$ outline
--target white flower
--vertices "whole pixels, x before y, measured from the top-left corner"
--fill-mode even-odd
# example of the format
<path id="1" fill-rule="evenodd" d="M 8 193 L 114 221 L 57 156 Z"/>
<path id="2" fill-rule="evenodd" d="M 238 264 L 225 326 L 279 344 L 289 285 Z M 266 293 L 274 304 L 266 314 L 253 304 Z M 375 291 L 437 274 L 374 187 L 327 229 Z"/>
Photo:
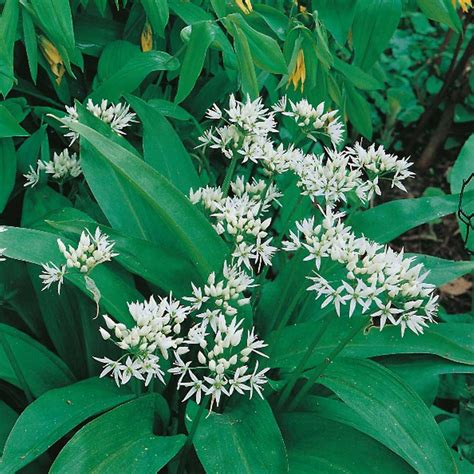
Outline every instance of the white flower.
<path id="1" fill-rule="evenodd" d="M 39 168 L 35 169 L 34 169 L 32 165 L 29 166 L 29 170 L 26 174 L 22 175 L 26 178 L 26 181 L 24 185 L 24 187 L 28 187 L 29 186 L 33 187 L 37 185 L 40 179 Z"/>
<path id="2" fill-rule="evenodd" d="M 60 154 L 54 153 L 51 161 L 47 162 L 38 160 L 38 170 L 44 170 L 46 174 L 52 175 L 52 178 L 62 181 L 69 178 L 75 178 L 82 174 L 81 165 L 76 153 L 69 154 L 69 149 L 64 149 Z"/>
<path id="3" fill-rule="evenodd" d="M 58 285 L 58 294 L 60 294 L 61 288 L 66 270 L 66 264 L 59 267 L 53 263 L 49 262 L 50 263 L 42 264 L 43 270 L 40 276 L 44 286 L 42 290 L 48 289 L 52 284 L 57 283 Z"/>

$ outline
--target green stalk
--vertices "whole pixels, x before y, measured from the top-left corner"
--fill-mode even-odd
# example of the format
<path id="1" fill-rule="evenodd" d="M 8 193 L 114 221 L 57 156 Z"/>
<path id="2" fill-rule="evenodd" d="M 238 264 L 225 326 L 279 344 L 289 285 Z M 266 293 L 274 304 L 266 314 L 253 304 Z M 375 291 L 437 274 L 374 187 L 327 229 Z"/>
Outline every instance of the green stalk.
<path id="1" fill-rule="evenodd" d="M 32 403 L 34 399 L 33 395 L 27 382 L 22 371 L 20 366 L 6 338 L 4 333 L 0 331 L 0 341 L 3 346 L 6 356 L 14 372 L 17 377 L 21 387 L 25 394 L 28 403 Z"/>
<path id="2" fill-rule="evenodd" d="M 227 196 L 229 191 L 231 181 L 236 168 L 237 163 L 239 155 L 238 153 L 234 153 L 230 164 L 227 170 L 224 181 L 222 187 L 222 191 L 224 196 Z"/>
<path id="3" fill-rule="evenodd" d="M 327 368 L 337 356 L 353 338 L 358 333 L 368 324 L 368 318 L 362 318 L 362 324 L 356 324 L 352 329 L 327 356 L 314 370 L 312 373 L 311 379 L 308 379 L 301 389 L 296 395 L 289 405 L 289 412 L 295 409 L 317 381 L 320 376 L 324 373 Z"/>
<path id="4" fill-rule="evenodd" d="M 208 398 L 207 397 L 202 400 L 195 418 L 194 419 L 189 433 L 184 446 L 183 446 L 177 471 L 177 474 L 183 474 L 184 472 L 188 454 L 193 442 L 193 439 L 196 432 L 201 419 L 206 407 Z"/>
<path id="5" fill-rule="evenodd" d="M 294 387 L 301 375 L 305 368 L 306 364 L 313 353 L 317 345 L 320 341 L 329 326 L 332 319 L 329 315 L 325 317 L 319 331 L 317 331 L 314 338 L 310 344 L 295 370 L 292 373 L 278 401 L 277 406 L 278 409 L 281 410 L 287 401 Z"/>

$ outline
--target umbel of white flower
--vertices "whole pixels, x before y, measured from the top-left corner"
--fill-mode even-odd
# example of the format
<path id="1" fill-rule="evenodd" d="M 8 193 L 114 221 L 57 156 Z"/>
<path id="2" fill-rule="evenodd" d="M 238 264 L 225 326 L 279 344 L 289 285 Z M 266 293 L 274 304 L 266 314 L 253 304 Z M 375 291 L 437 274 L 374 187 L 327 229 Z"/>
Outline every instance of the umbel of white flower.
<path id="1" fill-rule="evenodd" d="M 118 347 L 127 352 L 116 361 L 106 358 L 94 358 L 105 365 L 100 377 L 109 374 L 114 377 L 117 385 L 126 384 L 132 377 L 144 381 L 146 387 L 154 377 L 164 383 L 164 372 L 160 365 L 160 358 L 169 359 L 169 351 L 174 351 L 178 354 L 188 349 L 183 345 L 183 339 L 180 335 L 183 323 L 186 319 L 189 309 L 183 306 L 170 295 L 157 303 L 153 297 L 143 303 L 137 302 L 128 304 L 129 311 L 136 325 L 129 329 L 123 324 L 114 322 L 107 314 L 103 316 L 107 329 L 100 328 L 100 333 L 105 340 L 112 339 Z"/>
<path id="2" fill-rule="evenodd" d="M 61 239 L 57 239 L 58 247 L 64 258 L 65 262 L 59 266 L 51 262 L 42 265 L 44 270 L 40 276 L 44 286 L 43 290 L 47 289 L 54 283 L 58 283 L 58 294 L 59 294 L 64 277 L 67 271 L 74 270 L 78 271 L 86 276 L 99 264 L 109 261 L 118 254 L 112 251 L 115 243 L 109 239 L 108 235 L 102 233 L 99 227 L 97 227 L 94 234 L 91 234 L 88 229 L 82 232 L 76 249 L 70 245 L 67 247 Z"/>
<path id="3" fill-rule="evenodd" d="M 211 217 L 216 221 L 213 226 L 218 234 L 228 237 L 234 244 L 232 255 L 238 266 L 244 265 L 248 270 L 252 270 L 252 262 L 259 271 L 262 265 L 271 265 L 271 260 L 277 248 L 271 245 L 272 237 L 269 237 L 267 230 L 270 226 L 272 221 L 270 217 L 265 217 L 271 207 L 272 202 L 277 200 L 281 195 L 273 184 L 268 185 L 264 180 L 254 180 L 250 183 L 245 183 L 243 177 L 240 177 L 230 184 L 233 195 L 224 197 L 220 187 L 211 187 L 199 188 L 196 192 L 190 191 L 190 199 L 193 204 L 201 203 L 205 209 L 211 212 Z"/>
<path id="4" fill-rule="evenodd" d="M 307 289 L 316 293 L 316 298 L 323 298 L 322 308 L 332 303 L 339 316 L 343 307 L 347 305 L 350 318 L 358 307 L 360 312 L 369 314 L 371 318 L 378 318 L 381 331 L 387 322 L 400 326 L 402 337 L 407 328 L 417 334 L 422 333 L 428 322 L 433 322 L 437 309 L 438 296 L 434 294 L 435 286 L 424 282 L 428 272 L 423 273 L 423 265 L 413 265 L 414 259 L 404 257 L 403 252 L 398 253 L 388 247 L 370 241 L 364 237 L 358 237 L 342 221 L 344 213 L 332 211 L 329 207 L 322 213 L 320 220 L 314 217 L 296 222 L 297 232 L 290 232 L 290 240 L 283 242 L 284 249 L 288 251 L 304 250 L 307 254 L 304 260 L 314 261 L 316 269 L 314 276 L 309 277 L 314 283 Z M 333 280 L 329 280 L 318 273 L 325 258 L 338 263 L 346 270 L 345 277 L 341 279 L 335 276 Z"/>
<path id="5" fill-rule="evenodd" d="M 86 109 L 99 119 L 108 124 L 114 132 L 120 135 L 125 135 L 124 129 L 128 127 L 133 123 L 137 122 L 136 118 L 136 114 L 129 111 L 130 106 L 122 103 L 112 104 L 109 105 L 107 100 L 102 100 L 100 104 L 94 104 L 90 98 L 86 104 Z M 65 120 L 76 124 L 79 120 L 79 116 L 75 105 L 71 107 L 66 106 L 66 111 L 68 115 L 65 118 Z M 79 138 L 79 134 L 71 130 L 71 131 L 65 134 L 65 136 L 70 138 L 72 144 Z M 67 125 L 63 125 L 64 128 L 68 128 Z"/>
<path id="6" fill-rule="evenodd" d="M 82 174 L 82 170 L 79 159 L 75 153 L 70 154 L 68 149 L 64 149 L 60 154 L 54 153 L 52 160 L 48 162 L 40 160 L 37 161 L 37 166 L 35 170 L 30 164 L 29 172 L 23 175 L 27 180 L 24 186 L 34 186 L 39 182 L 40 176 L 40 172 L 43 171 L 54 179 L 60 182 L 64 182 L 70 179 L 78 177 Z"/>

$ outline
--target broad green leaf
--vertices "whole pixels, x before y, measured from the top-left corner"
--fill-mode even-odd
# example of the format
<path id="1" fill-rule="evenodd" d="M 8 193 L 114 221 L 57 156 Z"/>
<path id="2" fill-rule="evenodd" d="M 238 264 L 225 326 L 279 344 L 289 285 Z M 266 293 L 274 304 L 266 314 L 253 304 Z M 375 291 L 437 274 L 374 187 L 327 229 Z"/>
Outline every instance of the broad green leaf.
<path id="1" fill-rule="evenodd" d="M 18 414 L 8 405 L 4 401 L 0 400 L 0 455 L 3 451 L 4 445 L 7 438 L 10 432 L 18 417 Z"/>
<path id="2" fill-rule="evenodd" d="M 42 125 L 24 141 L 17 150 L 18 166 L 18 172 L 24 174 L 28 173 L 30 165 L 31 167 L 36 168 L 37 161 L 40 156 L 42 145 L 47 137 L 46 129 L 48 125 Z"/>
<path id="3" fill-rule="evenodd" d="M 153 474 L 159 471 L 178 453 L 184 444 L 186 437 L 182 435 L 170 436 L 157 436 L 153 433 L 155 397 L 159 395 L 149 395 L 126 403 L 97 418 L 78 431 L 66 445 L 59 454 L 51 468 L 51 473 L 107 473 L 130 472 L 144 474 Z"/>
<path id="4" fill-rule="evenodd" d="M 32 80 L 36 84 L 37 75 L 38 67 L 38 45 L 37 38 L 33 22 L 31 16 L 26 9 L 22 9 L 22 17 L 23 35 L 24 43 L 27 55 L 28 63 Z"/>
<path id="5" fill-rule="evenodd" d="M 472 134 L 463 146 L 449 175 L 450 188 L 452 194 L 457 194 L 461 192 L 463 182 L 469 178 L 474 171 L 473 159 L 474 153 L 474 134 Z"/>
<path id="6" fill-rule="evenodd" d="M 17 22 L 18 24 L 19 5 L 18 0 L 5 0 L 2 13 L 0 17 L 0 92 L 4 97 L 9 93 L 16 81 L 14 75 L 14 47 L 16 36 Z M 0 122 L 4 119 L 0 117 Z"/>
<path id="7" fill-rule="evenodd" d="M 97 75 L 95 80 L 97 81 L 99 85 L 111 77 L 121 69 L 133 58 L 143 56 L 139 46 L 128 41 L 122 40 L 110 41 L 103 49 L 100 56 L 97 66 Z"/>
<path id="8" fill-rule="evenodd" d="M 416 0 L 417 4 L 425 15 L 429 18 L 447 25 L 459 33 L 462 29 L 461 22 L 453 5 L 451 0 Z"/>
<path id="9" fill-rule="evenodd" d="M 383 88 L 383 83 L 380 82 L 371 75 L 366 73 L 356 66 L 345 62 L 336 57 L 334 59 L 334 68 L 343 74 L 347 80 L 349 80 L 356 87 L 363 90 L 375 90 Z"/>
<path id="10" fill-rule="evenodd" d="M 459 195 L 448 195 L 446 196 L 426 197 L 411 199 L 401 199 L 382 204 L 371 209 L 361 212 L 355 214 L 350 218 L 349 223 L 355 232 L 364 234 L 368 238 L 376 241 L 380 243 L 387 243 L 407 231 L 413 228 L 435 219 L 439 218 L 457 211 L 459 202 Z M 466 197 L 474 196 L 474 191 L 466 194 Z"/>
<path id="11" fill-rule="evenodd" d="M 369 140 L 371 140 L 373 131 L 371 113 L 370 107 L 366 99 L 360 94 L 356 90 L 350 83 L 346 83 L 346 91 L 347 95 L 346 102 L 346 110 L 352 124 L 356 130 Z"/>
<path id="12" fill-rule="evenodd" d="M 91 417 L 110 409 L 135 397 L 128 390 L 116 387 L 112 380 L 106 379 L 91 378 L 59 389 L 50 390 L 27 407 L 22 413 L 15 424 L 6 442 L 3 456 L 0 462 L 0 471 L 5 472 L 15 472 L 35 459 L 70 431 Z"/>
<path id="13" fill-rule="evenodd" d="M 389 326 L 380 331 L 376 328 L 371 329 L 367 335 L 360 333 L 354 337 L 341 353 L 343 356 L 365 358 L 396 354 L 428 354 L 437 355 L 445 359 L 466 364 L 474 364 L 474 352 L 473 345 L 474 337 L 468 324 L 454 323 L 442 323 L 428 327 L 422 337 L 408 331 L 401 337 L 399 327 Z M 294 369 L 304 355 L 322 322 L 313 321 L 286 327 L 275 343 L 271 338 L 267 338 L 269 343 L 273 342 L 272 355 L 269 364 L 273 367 L 278 367 L 288 370 Z M 331 314 L 332 320 L 307 364 L 308 368 L 316 366 L 338 343 L 353 327 L 354 321 Z"/>
<path id="14" fill-rule="evenodd" d="M 353 34 L 353 45 L 355 52 L 355 64 L 367 73 L 387 46 L 398 25 L 402 11 L 402 4 L 401 0 L 358 0 L 352 28 Z"/>
<path id="15" fill-rule="evenodd" d="M 135 111 L 138 115 L 143 126 L 143 138 L 144 160 L 171 182 L 180 190 L 185 194 L 188 194 L 191 188 L 196 189 L 200 186 L 199 177 L 193 164 L 190 156 L 186 150 L 179 136 L 165 117 L 155 108 L 138 98 L 127 96 L 127 99 Z"/>
<path id="16" fill-rule="evenodd" d="M 457 261 L 447 260 L 427 255 L 409 254 L 408 256 L 412 256 L 416 257 L 415 264 L 421 263 L 424 265 L 425 269 L 431 271 L 426 279 L 426 282 L 436 285 L 438 287 L 447 283 L 457 278 L 470 273 L 474 271 L 474 261 Z"/>
<path id="17" fill-rule="evenodd" d="M 176 258 L 176 255 L 168 252 L 160 246 L 146 240 L 133 238 L 109 227 L 98 224 L 79 211 L 71 208 L 62 210 L 46 217 L 47 224 L 66 233 L 74 233 L 77 237 L 86 226 L 94 228 L 98 225 L 115 243 L 115 249 L 119 255 L 113 259 L 129 271 L 142 277 L 167 292 L 173 292 L 175 296 L 189 295 L 190 288 L 189 281 L 198 281 L 200 276 L 196 271 L 189 259 L 184 258 Z"/>
<path id="18" fill-rule="evenodd" d="M 254 12 L 258 14 L 278 37 L 280 40 L 285 40 L 286 35 L 289 25 L 289 19 L 287 15 L 280 9 L 273 7 L 269 5 L 260 4 L 253 5 Z"/>
<path id="19" fill-rule="evenodd" d="M 74 381 L 74 377 L 66 365 L 54 354 L 29 336 L 10 326 L 0 324 L 0 378 L 20 388 L 29 390 L 33 396 L 37 397 L 49 390 L 72 383 Z M 22 386 L 26 381 L 27 387 Z"/>
<path id="20" fill-rule="evenodd" d="M 233 14 L 228 16 L 228 19 L 238 26 L 247 39 L 249 46 L 251 55 L 256 66 L 264 71 L 276 74 L 287 74 L 288 68 L 282 52 L 277 42 L 273 38 L 258 31 L 250 26 L 245 20 L 241 14 Z"/>
<path id="21" fill-rule="evenodd" d="M 181 67 L 178 84 L 178 88 L 175 99 L 176 104 L 182 102 L 192 91 L 201 73 L 208 49 L 215 37 L 215 29 L 210 21 L 193 24 L 189 41 L 187 45 L 186 50 Z"/>
<path id="22" fill-rule="evenodd" d="M 322 417 L 310 412 L 285 413 L 279 416 L 279 421 L 287 447 L 290 472 L 296 474 L 319 473 L 360 473 L 369 474 L 378 473 L 383 474 L 388 473 L 399 474 L 415 472 L 405 462 L 388 449 L 370 437 L 357 430 L 337 421 Z"/>
<path id="23" fill-rule="evenodd" d="M 14 144 L 12 138 L 0 138 L 0 214 L 5 209 L 10 195 L 13 190 L 15 184 L 17 161 Z"/>
<path id="24" fill-rule="evenodd" d="M 116 143 L 83 124 L 75 123 L 69 126 L 81 134 L 82 162 L 84 173 L 98 201 L 114 228 L 125 231 L 134 237 L 143 238 L 167 247 L 169 251 L 176 251 L 185 256 L 189 257 L 202 277 L 206 278 L 212 271 L 221 267 L 226 250 L 225 245 L 205 218 L 190 202 L 186 197 L 167 180 L 150 166 Z M 118 179 L 117 183 L 102 181 L 97 170 L 114 170 Z M 124 214 L 127 206 L 130 214 Z"/>
<path id="25" fill-rule="evenodd" d="M 395 445 L 405 458 L 418 472 L 427 472 L 444 474 L 457 472 L 453 457 L 440 430 L 427 407 L 411 388 L 389 370 L 372 361 L 351 359 L 336 359 L 318 381 L 333 391 L 347 404 L 369 423 L 383 433 L 384 442 L 388 447 Z"/>
<path id="26" fill-rule="evenodd" d="M 51 261 L 58 265 L 64 264 L 64 258 L 58 248 L 56 235 L 46 232 L 24 228 L 6 227 L 6 231 L 0 233 L 0 248 L 6 248 L 5 253 L 6 257 L 39 265 Z M 101 306 L 120 321 L 126 324 L 130 323 L 132 319 L 125 303 L 141 299 L 140 293 L 128 284 L 119 273 L 107 267 L 108 263 L 97 266 L 90 275 L 102 293 Z M 77 287 L 91 298 L 91 294 L 87 288 L 82 275 L 74 272 L 68 272 L 65 278 Z M 66 245 L 75 243 L 73 242 L 63 239 Z M 48 291 L 55 291 L 54 288 Z"/>
<path id="27" fill-rule="evenodd" d="M 157 71 L 170 70 L 174 70 L 178 68 L 179 63 L 177 59 L 164 52 L 158 51 L 149 51 L 133 57 L 119 70 L 102 83 L 88 96 L 94 101 L 99 101 L 103 99 L 107 99 L 113 101 L 118 101 L 123 94 L 130 93 L 137 89 L 146 77 L 151 73 Z"/>
<path id="28" fill-rule="evenodd" d="M 7 108 L 6 106 L 0 103 L 0 138 L 21 137 L 29 135 L 28 132 L 21 127 L 16 119 Z"/>
<path id="29" fill-rule="evenodd" d="M 161 37 L 164 37 L 164 31 L 169 19 L 169 9 L 167 0 L 140 0 L 146 13 L 148 19 L 152 27 L 154 33 Z"/>
<path id="30" fill-rule="evenodd" d="M 259 94 L 259 89 L 254 65 L 248 40 L 241 28 L 236 25 L 233 25 L 234 46 L 239 67 L 241 87 L 242 93 L 245 95 L 249 95 L 251 99 L 255 99 Z"/>
<path id="31" fill-rule="evenodd" d="M 349 32 L 354 18 L 357 0 L 318 0 L 316 7 L 321 20 L 340 45 L 344 45 L 347 41 Z"/>
<path id="32" fill-rule="evenodd" d="M 222 414 L 213 412 L 206 416 L 201 418 L 196 431 L 193 443 L 199 458 L 206 472 L 211 473 L 225 472 L 226 474 L 259 473 L 284 473 L 288 471 L 286 452 L 281 434 L 270 407 L 266 401 L 254 397 L 251 401 L 243 398 L 233 407 L 228 406 Z M 198 409 L 196 403 L 190 402 L 187 407 L 186 422 L 189 431 Z"/>

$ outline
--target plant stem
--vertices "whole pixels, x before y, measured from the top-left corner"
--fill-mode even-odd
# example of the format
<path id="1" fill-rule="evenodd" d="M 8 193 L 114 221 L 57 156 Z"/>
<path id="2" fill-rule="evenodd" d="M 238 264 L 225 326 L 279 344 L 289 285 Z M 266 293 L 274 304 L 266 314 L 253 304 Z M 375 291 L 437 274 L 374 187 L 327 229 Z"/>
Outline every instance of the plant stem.
<path id="1" fill-rule="evenodd" d="M 202 400 L 197 413 L 192 423 L 191 428 L 185 443 L 182 450 L 178 467 L 177 474 L 181 474 L 185 472 L 184 471 L 187 459 L 187 456 L 192 445 L 193 439 L 201 419 L 207 405 L 208 398 L 207 397 Z"/>
<path id="2" fill-rule="evenodd" d="M 356 324 L 352 329 L 329 354 L 313 371 L 310 379 L 308 379 L 301 389 L 296 395 L 289 405 L 289 411 L 295 410 L 300 402 L 307 394 L 320 377 L 335 358 L 353 338 L 358 333 L 367 325 L 368 319 L 362 316 L 362 323 Z"/>
<path id="3" fill-rule="evenodd" d="M 296 368 L 292 373 L 279 399 L 277 404 L 277 408 L 281 410 L 285 404 L 301 374 L 303 372 L 307 362 L 313 353 L 317 345 L 326 331 L 332 319 L 330 316 L 326 316 L 323 320 L 322 324 L 320 328 L 316 333 L 314 338 L 308 347 L 304 355 Z"/>
<path id="4" fill-rule="evenodd" d="M 238 157 L 238 153 L 234 153 L 230 164 L 227 170 L 224 181 L 222 187 L 222 191 L 224 196 L 227 196 L 229 191 L 230 185 L 237 163 Z"/>
<path id="5" fill-rule="evenodd" d="M 20 366 L 16 358 L 4 333 L 0 330 L 0 341 L 3 346 L 6 356 L 25 394 L 28 403 L 32 403 L 34 399 L 33 395 L 27 382 L 24 376 Z"/>

